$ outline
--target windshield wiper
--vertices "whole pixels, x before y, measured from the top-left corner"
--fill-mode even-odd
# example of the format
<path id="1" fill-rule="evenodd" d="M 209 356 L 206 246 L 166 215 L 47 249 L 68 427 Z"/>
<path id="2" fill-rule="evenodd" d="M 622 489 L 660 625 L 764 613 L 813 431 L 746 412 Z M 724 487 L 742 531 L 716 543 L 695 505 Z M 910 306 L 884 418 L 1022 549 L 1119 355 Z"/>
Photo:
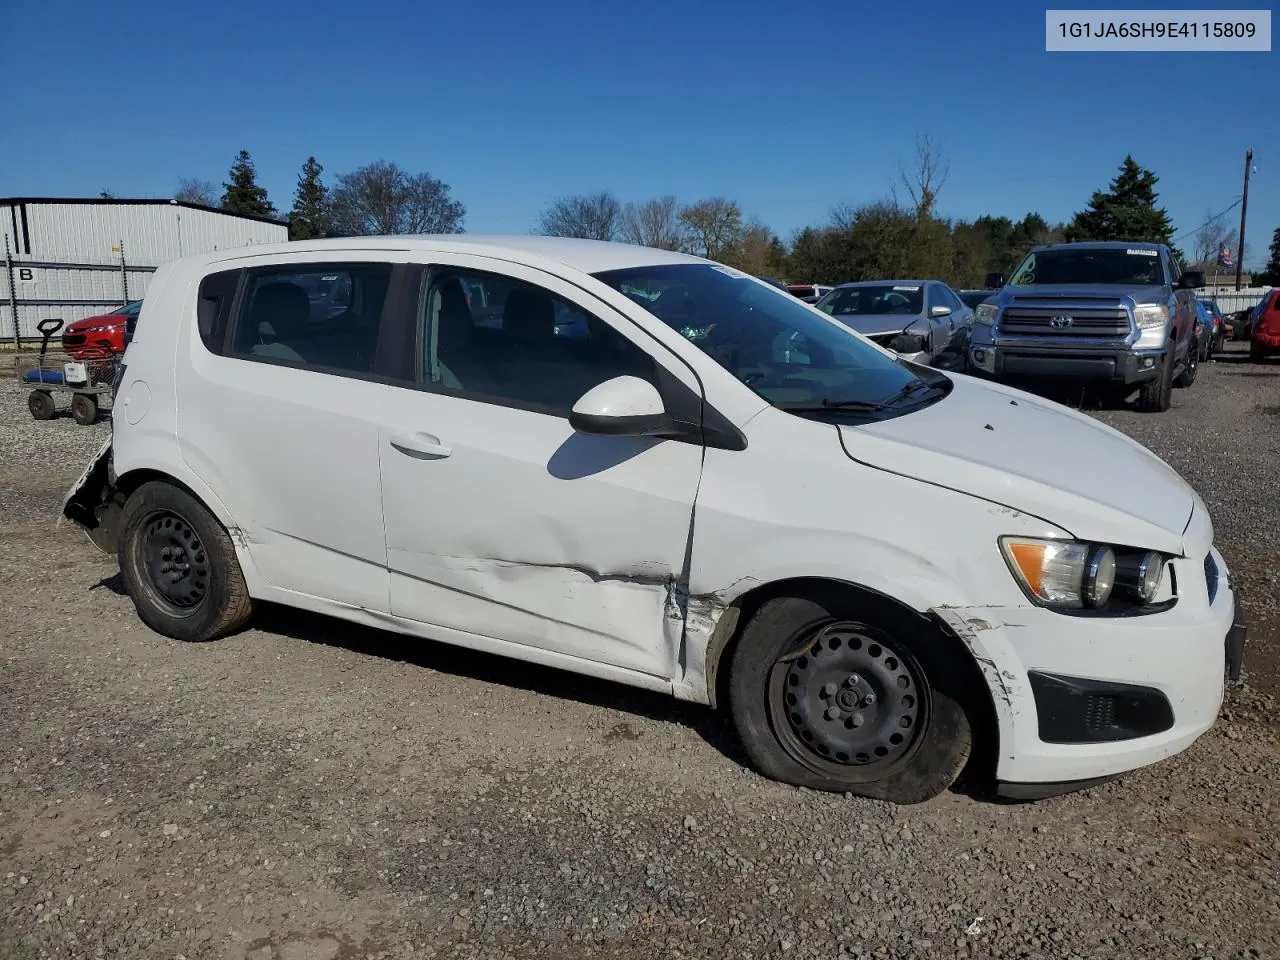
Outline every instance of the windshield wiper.
<path id="1" fill-rule="evenodd" d="M 779 403 L 775 405 L 780 409 L 790 412 L 825 412 L 835 410 L 846 410 L 875 412 L 885 409 L 886 405 L 882 403 L 858 400 L 835 400 L 825 399 L 818 403 L 805 402 L 795 403 Z"/>
<path id="2" fill-rule="evenodd" d="M 922 380 L 915 380 L 905 385 L 898 391 L 889 397 L 880 402 L 882 408 L 887 407 L 907 398 L 912 394 L 923 389 L 932 390 L 938 388 L 938 384 Z"/>

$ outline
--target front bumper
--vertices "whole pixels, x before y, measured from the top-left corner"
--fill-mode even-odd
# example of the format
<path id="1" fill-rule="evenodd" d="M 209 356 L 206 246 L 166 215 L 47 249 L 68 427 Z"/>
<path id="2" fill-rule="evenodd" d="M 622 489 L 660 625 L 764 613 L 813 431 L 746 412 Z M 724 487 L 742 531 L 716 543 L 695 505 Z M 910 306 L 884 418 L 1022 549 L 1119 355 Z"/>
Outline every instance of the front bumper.
<path id="1" fill-rule="evenodd" d="M 941 608 L 934 612 L 967 645 L 982 668 L 996 709 L 1000 739 L 996 778 L 1008 796 L 1047 795 L 1084 786 L 1154 763 L 1183 751 L 1212 726 L 1220 711 L 1229 674 L 1239 675 L 1246 629 L 1220 554 L 1210 549 L 1220 576 L 1211 600 L 1202 559 L 1180 558 L 1169 563 L 1178 584 L 1178 603 L 1166 611 L 1145 616 L 1112 618 L 1069 616 L 1032 606 Z M 1053 677 L 1050 683 L 1032 680 L 1032 673 Z M 1059 713 L 1054 719 L 1041 716 L 1050 707 Z"/>
<path id="2" fill-rule="evenodd" d="M 1136 385 L 1153 379 L 1160 373 L 1161 351 L 1135 351 L 1123 346 L 1112 349 L 1083 348 L 1068 344 L 1045 344 L 1038 342 L 1022 344 L 1013 342 L 973 343 L 969 351 L 969 359 L 972 367 L 996 380 L 1037 380 L 1047 378 L 1107 382 L 1116 385 Z"/>

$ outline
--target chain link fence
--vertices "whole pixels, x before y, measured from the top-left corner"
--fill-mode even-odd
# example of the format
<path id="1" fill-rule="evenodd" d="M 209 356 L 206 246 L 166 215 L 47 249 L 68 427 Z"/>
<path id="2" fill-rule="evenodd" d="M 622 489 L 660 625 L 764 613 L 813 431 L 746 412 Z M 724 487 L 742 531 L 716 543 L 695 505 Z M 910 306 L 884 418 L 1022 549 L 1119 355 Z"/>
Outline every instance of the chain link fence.
<path id="1" fill-rule="evenodd" d="M 61 319 L 65 325 L 77 320 L 105 313 L 143 297 L 156 266 L 130 263 L 122 240 L 112 248 L 113 259 L 101 262 L 69 262 L 21 259 L 14 254 L 6 236 L 4 286 L 0 300 L 0 342 L 15 347 L 37 344 L 43 339 L 37 325 L 44 319 Z"/>

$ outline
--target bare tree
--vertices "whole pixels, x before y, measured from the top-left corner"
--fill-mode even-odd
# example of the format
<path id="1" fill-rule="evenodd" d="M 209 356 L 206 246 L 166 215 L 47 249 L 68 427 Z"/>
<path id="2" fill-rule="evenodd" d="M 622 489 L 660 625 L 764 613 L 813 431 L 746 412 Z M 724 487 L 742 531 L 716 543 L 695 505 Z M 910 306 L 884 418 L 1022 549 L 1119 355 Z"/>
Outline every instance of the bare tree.
<path id="1" fill-rule="evenodd" d="M 219 205 L 219 190 L 212 182 L 197 178 L 184 177 L 179 179 L 178 188 L 174 195 L 174 199 L 181 201 L 215 207 Z"/>
<path id="2" fill-rule="evenodd" d="M 756 219 L 751 219 L 742 230 L 739 242 L 731 249 L 722 254 L 725 263 L 756 276 L 766 276 L 776 274 L 782 267 L 782 262 L 785 252 L 781 242 L 767 225 Z"/>
<path id="3" fill-rule="evenodd" d="M 617 236 L 622 219 L 621 205 L 613 195 L 605 190 L 598 193 L 565 197 L 555 200 L 540 216 L 535 232 L 543 235 L 609 241 Z"/>
<path id="4" fill-rule="evenodd" d="M 695 253 L 708 259 L 720 259 L 741 244 L 744 232 L 741 209 L 736 202 L 723 197 L 713 197 L 686 206 L 679 214 L 679 218 L 691 234 L 690 245 Z"/>
<path id="5" fill-rule="evenodd" d="M 333 221 L 336 232 L 347 236 L 461 232 L 466 209 L 462 203 L 451 198 L 449 185 L 425 173 L 410 174 L 391 162 L 380 160 L 338 177 L 333 194 Z"/>
<path id="6" fill-rule="evenodd" d="M 680 219 L 678 202 L 675 196 L 668 195 L 639 203 L 629 203 L 622 212 L 619 230 L 619 238 L 629 243 L 666 250 L 680 250 L 686 245 L 687 231 Z"/>
<path id="7" fill-rule="evenodd" d="M 1236 229 L 1228 227 L 1224 215 L 1208 215 L 1208 219 L 1196 232 L 1194 236 L 1193 264 L 1206 268 L 1206 272 L 1211 272 L 1216 264 L 1220 249 L 1225 245 L 1234 256 L 1237 247 L 1238 233 Z"/>
<path id="8" fill-rule="evenodd" d="M 911 199 L 918 219 L 924 220 L 933 217 L 936 199 L 946 181 L 949 171 L 949 165 L 930 135 L 926 134 L 918 139 L 914 170 L 908 172 L 900 163 L 899 168 L 901 181 Z"/>

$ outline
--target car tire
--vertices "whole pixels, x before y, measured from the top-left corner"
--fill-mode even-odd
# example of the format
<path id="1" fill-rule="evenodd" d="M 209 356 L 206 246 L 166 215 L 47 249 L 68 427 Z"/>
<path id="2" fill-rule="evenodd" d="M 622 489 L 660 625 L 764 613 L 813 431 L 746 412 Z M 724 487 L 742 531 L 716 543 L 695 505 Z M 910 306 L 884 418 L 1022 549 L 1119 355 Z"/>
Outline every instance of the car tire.
<path id="1" fill-rule="evenodd" d="M 1260 362 L 1266 357 L 1266 352 L 1257 341 L 1250 341 L 1249 359 L 1253 362 Z"/>
<path id="2" fill-rule="evenodd" d="M 1187 352 L 1183 367 L 1175 381 L 1175 385 L 1180 388 L 1187 388 L 1193 385 L 1197 377 L 1200 358 L 1200 352 L 1198 343 L 1188 344 Z"/>
<path id="3" fill-rule="evenodd" d="M 56 413 L 56 405 L 51 392 L 44 390 L 34 390 L 29 394 L 28 401 L 29 411 L 34 419 L 40 421 L 52 420 Z"/>
<path id="4" fill-rule="evenodd" d="M 71 413 L 78 424 L 87 426 L 95 423 L 98 418 L 98 403 L 96 397 L 88 394 L 75 394 L 72 399 L 70 406 Z"/>
<path id="5" fill-rule="evenodd" d="M 971 755 L 973 725 L 965 705 L 975 702 L 972 688 L 965 688 L 973 666 L 963 663 L 964 652 L 928 623 L 896 609 L 892 604 L 843 594 L 819 592 L 773 598 L 762 604 L 744 628 L 732 656 L 729 680 L 730 707 L 736 731 L 755 769 L 771 779 L 816 790 L 849 793 L 901 804 L 923 803 L 948 789 L 960 775 Z"/>
<path id="6" fill-rule="evenodd" d="M 120 521 L 117 554 L 126 588 L 142 621 L 161 635 L 189 642 L 203 642 L 221 637 L 240 629 L 252 615 L 252 603 L 230 536 L 208 509 L 189 493 L 167 482 L 155 481 L 143 485 L 126 500 Z"/>
<path id="7" fill-rule="evenodd" d="M 1156 378 L 1142 384 L 1139 394 L 1139 405 L 1142 410 L 1149 412 L 1165 412 L 1171 407 L 1173 371 L 1173 349 L 1167 349 L 1162 357 L 1160 370 Z"/>

